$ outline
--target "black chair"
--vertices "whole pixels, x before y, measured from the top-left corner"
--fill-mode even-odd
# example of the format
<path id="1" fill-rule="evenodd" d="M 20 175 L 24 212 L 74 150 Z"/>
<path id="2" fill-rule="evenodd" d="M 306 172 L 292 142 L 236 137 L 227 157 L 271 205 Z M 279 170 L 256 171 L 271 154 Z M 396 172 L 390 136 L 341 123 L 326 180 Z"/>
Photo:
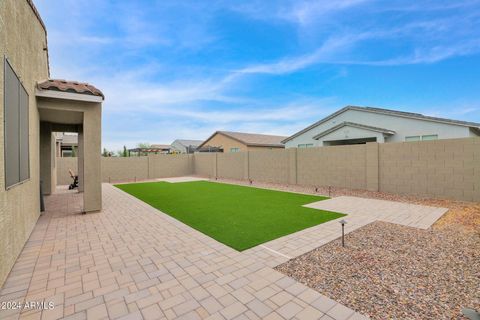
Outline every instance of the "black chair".
<path id="1" fill-rule="evenodd" d="M 73 179 L 73 183 L 69 185 L 69 190 L 74 190 L 72 189 L 78 188 L 78 175 L 75 175 L 71 169 L 69 169 L 69 173 L 72 179 Z"/>

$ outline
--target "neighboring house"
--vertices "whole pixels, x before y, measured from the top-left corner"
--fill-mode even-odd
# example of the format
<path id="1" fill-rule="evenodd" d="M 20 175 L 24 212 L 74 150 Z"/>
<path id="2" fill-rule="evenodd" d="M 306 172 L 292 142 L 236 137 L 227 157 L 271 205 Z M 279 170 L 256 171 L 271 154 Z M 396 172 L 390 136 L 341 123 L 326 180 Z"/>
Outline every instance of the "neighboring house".
<path id="1" fill-rule="evenodd" d="M 74 133 L 64 132 L 55 132 L 56 140 L 56 157 L 76 157 L 78 150 L 78 134 Z"/>
<path id="2" fill-rule="evenodd" d="M 202 142 L 202 140 L 194 140 L 176 139 L 171 143 L 172 151 L 172 152 L 179 153 L 193 153 Z"/>
<path id="3" fill-rule="evenodd" d="M 83 212 L 100 211 L 102 207 L 101 180 L 101 110 L 104 97 L 100 90 L 88 84 L 74 81 L 57 80 L 49 79 L 49 60 L 46 27 L 31 0 L 0 0 L 0 119 L 0 207 L 0 286 L 1 286 L 30 235 L 40 215 L 41 209 L 41 181 L 43 193 L 47 195 L 56 192 L 56 141 L 54 132 L 75 132 L 79 134 L 79 154 L 78 158 L 79 199 L 83 199 Z"/>
<path id="4" fill-rule="evenodd" d="M 170 145 L 157 144 L 153 144 L 148 147 L 139 147 L 131 149 L 128 149 L 129 156 L 135 156 L 133 155 L 139 156 L 151 154 L 169 154 L 172 148 Z"/>
<path id="5" fill-rule="evenodd" d="M 381 143 L 388 142 L 418 141 L 469 137 L 480 136 L 480 123 L 461 121 L 428 116 L 416 113 L 368 107 L 347 106 L 282 141 L 287 148 L 304 148 L 320 146 L 362 144 L 369 142 L 377 142 Z"/>
<path id="6" fill-rule="evenodd" d="M 216 152 L 235 152 L 268 149 L 275 149 L 284 148 L 284 145 L 280 142 L 287 137 L 282 136 L 259 134 L 224 131 L 217 131 L 199 145 L 198 151 L 203 152 L 215 151 Z"/>

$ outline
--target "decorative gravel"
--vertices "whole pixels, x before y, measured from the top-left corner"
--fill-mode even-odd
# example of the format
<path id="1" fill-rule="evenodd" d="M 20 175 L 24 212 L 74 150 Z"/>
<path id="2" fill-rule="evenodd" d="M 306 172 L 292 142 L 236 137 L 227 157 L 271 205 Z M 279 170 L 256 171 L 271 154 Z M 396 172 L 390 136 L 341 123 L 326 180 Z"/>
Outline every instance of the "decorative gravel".
<path id="1" fill-rule="evenodd" d="M 464 306 L 480 310 L 480 230 L 465 228 L 456 222 L 455 216 L 446 227 L 424 230 L 382 222 L 375 222 L 346 235 L 346 247 L 342 248 L 340 238 L 279 266 L 277 270 L 294 278 L 310 287 L 347 306 L 375 319 L 449 319 L 462 318 L 460 311 Z M 471 215 L 478 217 L 478 210 Z"/>

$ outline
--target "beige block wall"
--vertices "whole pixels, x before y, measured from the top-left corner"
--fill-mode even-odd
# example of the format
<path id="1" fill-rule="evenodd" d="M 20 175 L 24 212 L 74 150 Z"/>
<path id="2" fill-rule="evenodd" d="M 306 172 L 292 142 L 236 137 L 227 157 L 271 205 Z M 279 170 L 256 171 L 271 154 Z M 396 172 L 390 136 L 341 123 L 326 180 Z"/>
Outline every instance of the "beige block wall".
<path id="1" fill-rule="evenodd" d="M 216 169 L 216 154 L 214 153 L 195 153 L 194 156 L 193 170 L 195 175 L 197 175 L 205 177 L 214 177 Z"/>
<path id="2" fill-rule="evenodd" d="M 234 153 L 217 153 L 217 176 L 221 178 L 243 180 L 246 176 L 246 163 L 249 153 L 247 152 L 238 152 Z"/>
<path id="3" fill-rule="evenodd" d="M 366 149 L 365 145 L 352 145 L 350 146 L 337 146 L 313 148 L 301 149 L 297 149 L 297 183 L 301 185 L 309 185 L 342 187 L 356 189 L 364 189 L 366 186 L 366 173 L 365 169 L 366 161 Z"/>
<path id="4" fill-rule="evenodd" d="M 102 157 L 101 161 L 102 167 L 102 182 L 123 182 L 128 181 L 143 180 L 148 179 L 148 157 L 144 156 L 142 157 L 128 157 L 124 158 L 120 157 L 119 158 L 113 157 Z"/>
<path id="5" fill-rule="evenodd" d="M 480 201 L 480 138 L 468 138 L 466 139 L 456 139 L 416 142 L 383 144 L 379 144 L 379 185 L 380 191 L 395 193 L 438 198 L 446 198 L 470 201 Z"/>
<path id="6" fill-rule="evenodd" d="M 101 157 L 101 174 L 103 182 L 124 182 L 159 178 L 193 175 L 193 155 L 180 154 L 178 155 L 157 155 L 137 157 Z M 57 177 L 59 185 L 67 185 L 73 182 L 67 169 L 71 169 L 78 175 L 78 162 L 76 157 L 56 158 L 57 166 Z"/>
<path id="7" fill-rule="evenodd" d="M 39 118 L 34 89 L 37 81 L 48 78 L 48 70 L 46 53 L 43 49 L 46 44 L 46 38 L 44 30 L 26 1 L 14 0 L 1 0 L 0 5 L 0 55 L 1 59 L 0 78 L 0 285 L 3 283 L 30 234 L 40 214 L 39 201 Z M 6 56 L 25 87 L 29 96 L 29 128 L 30 180 L 5 191 L 4 152 L 4 130 L 3 126 L 4 120 L 4 75 L 3 56 Z"/>
<path id="8" fill-rule="evenodd" d="M 256 181 L 260 181 L 276 183 L 289 183 L 289 155 L 288 150 L 281 149 L 279 150 L 260 150 L 249 153 L 249 179 Z"/>
<path id="9" fill-rule="evenodd" d="M 73 182 L 72 178 L 71 178 L 68 170 L 70 169 L 76 174 L 78 174 L 78 158 L 74 157 L 61 157 L 63 158 L 58 157 L 56 163 L 57 161 L 57 184 L 60 185 L 68 185 L 72 183 Z"/>
<path id="10" fill-rule="evenodd" d="M 193 155 L 185 154 L 173 154 L 171 155 L 152 155 L 148 156 L 149 164 L 149 172 L 148 174 L 149 178 L 161 178 L 170 177 L 187 176 L 193 174 Z"/>

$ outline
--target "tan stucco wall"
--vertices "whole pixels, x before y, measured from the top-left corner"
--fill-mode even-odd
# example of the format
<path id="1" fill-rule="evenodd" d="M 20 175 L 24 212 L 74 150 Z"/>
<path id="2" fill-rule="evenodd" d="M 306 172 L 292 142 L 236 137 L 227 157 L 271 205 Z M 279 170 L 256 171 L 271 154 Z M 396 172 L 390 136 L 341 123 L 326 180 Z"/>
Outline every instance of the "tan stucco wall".
<path id="1" fill-rule="evenodd" d="M 46 43 L 45 32 L 27 2 L 20 0 L 1 0 L 0 5 L 0 55 L 1 59 L 0 78 L 0 285 L 2 284 L 30 234 L 40 214 L 39 203 L 39 120 L 34 90 L 37 81 L 48 78 L 48 70 L 46 53 L 43 49 Z M 4 130 L 3 126 L 4 94 L 4 75 L 3 56 L 6 56 L 25 87 L 29 96 L 29 126 L 30 180 L 5 191 L 4 152 Z"/>

